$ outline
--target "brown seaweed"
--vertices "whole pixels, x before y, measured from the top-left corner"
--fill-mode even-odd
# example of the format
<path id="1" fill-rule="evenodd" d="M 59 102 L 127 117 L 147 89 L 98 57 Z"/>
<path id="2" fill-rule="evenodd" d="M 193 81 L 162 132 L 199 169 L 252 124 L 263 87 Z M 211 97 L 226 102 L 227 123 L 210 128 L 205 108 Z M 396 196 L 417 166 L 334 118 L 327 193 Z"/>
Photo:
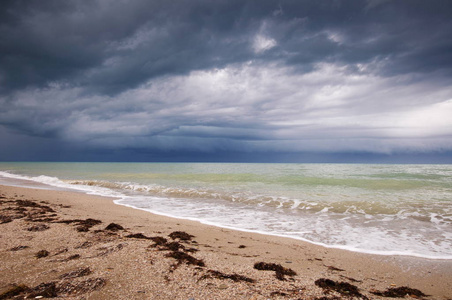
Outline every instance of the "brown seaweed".
<path id="1" fill-rule="evenodd" d="M 10 249 L 10 251 L 17 251 L 29 248 L 29 246 L 25 246 L 22 245 L 18 246 L 17 246 Z"/>
<path id="2" fill-rule="evenodd" d="M 171 242 L 166 244 L 165 243 L 164 247 L 169 250 L 173 251 L 177 251 L 181 249 L 184 250 L 185 250 L 185 246 L 184 246 L 181 244 L 177 242 Z"/>
<path id="3" fill-rule="evenodd" d="M 254 264 L 254 268 L 258 270 L 273 271 L 275 271 L 275 275 L 277 279 L 282 281 L 286 280 L 284 276 L 286 275 L 289 276 L 294 276 L 298 274 L 290 268 L 286 268 L 282 266 L 279 264 L 271 263 L 259 262 Z"/>
<path id="4" fill-rule="evenodd" d="M 36 258 L 41 258 L 49 256 L 50 253 L 46 250 L 42 250 L 38 251 L 35 255 Z"/>
<path id="5" fill-rule="evenodd" d="M 134 234 L 130 234 L 124 237 L 129 238 L 144 239 L 153 239 L 151 238 L 146 236 L 141 233 L 138 233 Z"/>
<path id="6" fill-rule="evenodd" d="M 17 285 L 8 290 L 1 294 L 0 295 L 0 300 L 7 299 L 20 295 L 29 291 L 30 291 L 30 288 L 28 286 L 21 284 L 22 285 Z"/>
<path id="7" fill-rule="evenodd" d="M 16 204 L 20 207 L 37 208 L 38 208 L 42 211 L 41 212 L 47 213 L 48 212 L 54 212 L 56 211 L 49 206 L 40 204 L 30 200 L 15 200 Z"/>
<path id="8" fill-rule="evenodd" d="M 28 294 L 26 298 L 35 298 L 39 296 L 45 297 L 46 298 L 50 298 L 57 297 L 57 290 L 56 283 L 54 282 L 50 282 L 48 283 L 42 283 L 32 289 L 31 290 Z"/>
<path id="9" fill-rule="evenodd" d="M 329 270 L 334 271 L 338 271 L 341 272 L 346 270 L 342 269 L 332 266 L 325 266 L 328 267 Z"/>
<path id="10" fill-rule="evenodd" d="M 153 237 L 149 238 L 156 243 L 152 246 L 156 246 L 163 245 L 167 244 L 167 239 L 162 237 L 156 236 L 157 237 Z"/>
<path id="11" fill-rule="evenodd" d="M 81 256 L 79 254 L 75 254 L 70 256 L 66 259 L 67 261 L 72 260 L 79 259 Z"/>
<path id="12" fill-rule="evenodd" d="M 194 236 L 182 231 L 176 231 L 169 234 L 169 237 L 173 239 L 177 239 L 185 241 L 191 240 Z"/>
<path id="13" fill-rule="evenodd" d="M 62 283 L 52 282 L 42 283 L 32 289 L 25 285 L 17 285 L 8 290 L 0 295 L 0 300 L 7 299 L 19 299 L 43 297 L 48 298 L 52 298 L 60 296 L 69 295 L 78 295 L 87 293 L 102 288 L 106 284 L 106 280 L 102 278 L 91 278 L 84 281 L 78 282 L 73 283 L 68 281 L 63 281 Z"/>
<path id="14" fill-rule="evenodd" d="M 180 251 L 171 251 L 170 253 L 166 254 L 166 258 L 167 257 L 175 258 L 178 262 L 177 266 L 178 265 L 185 263 L 189 265 L 198 265 L 196 266 L 204 267 L 205 265 L 204 261 L 196 258 L 184 252 Z"/>
<path id="15" fill-rule="evenodd" d="M 404 286 L 401 287 L 394 288 L 390 288 L 385 291 L 371 291 L 372 294 L 380 296 L 396 298 L 404 298 L 406 295 L 418 297 L 423 297 L 428 296 L 419 290 L 411 288 Z"/>
<path id="16" fill-rule="evenodd" d="M 353 296 L 360 297 L 364 299 L 368 299 L 368 298 L 360 293 L 358 287 L 346 282 L 336 282 L 330 279 L 329 279 L 322 278 L 315 281 L 315 284 L 325 290 L 330 291 L 330 290 L 335 291 L 341 294 L 341 295 L 353 297 Z"/>
<path id="17" fill-rule="evenodd" d="M 106 230 L 115 231 L 124 230 L 124 227 L 118 224 L 114 223 L 110 223 L 105 229 Z"/>
<path id="18" fill-rule="evenodd" d="M 59 276 L 60 279 L 71 279 L 86 276 L 91 274 L 92 272 L 89 267 L 85 268 L 82 268 L 75 270 L 71 272 L 66 273 Z"/>
<path id="19" fill-rule="evenodd" d="M 209 273 L 205 275 L 200 278 L 200 280 L 212 277 L 220 279 L 229 279 L 235 282 L 239 282 L 243 281 L 245 282 L 254 283 L 255 281 L 254 279 L 241 275 L 235 273 L 231 274 L 225 274 L 219 271 L 213 270 L 208 270 L 207 273 Z"/>
<path id="20" fill-rule="evenodd" d="M 55 223 L 72 224 L 78 225 L 76 228 L 77 231 L 81 232 L 85 232 L 89 231 L 90 228 L 96 225 L 98 225 L 102 223 L 102 221 L 90 218 L 84 220 L 78 219 L 64 220 L 58 221 Z"/>
<path id="21" fill-rule="evenodd" d="M 1 215 L 0 216 L 0 224 L 4 224 L 7 223 L 12 222 L 13 218 L 11 216 Z"/>

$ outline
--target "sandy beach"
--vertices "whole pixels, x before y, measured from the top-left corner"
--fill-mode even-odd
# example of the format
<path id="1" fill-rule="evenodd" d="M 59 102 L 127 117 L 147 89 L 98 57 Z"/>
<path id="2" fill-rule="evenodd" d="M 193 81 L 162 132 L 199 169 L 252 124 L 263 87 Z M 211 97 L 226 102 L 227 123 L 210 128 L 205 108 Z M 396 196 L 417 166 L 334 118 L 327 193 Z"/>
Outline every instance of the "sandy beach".
<path id="1" fill-rule="evenodd" d="M 185 220 L 170 218 L 114 204 L 113 199 L 70 192 L 0 186 L 0 299 L 60 298 L 73 299 L 348 299 L 388 299 L 392 297 L 432 299 L 452 299 L 452 260 L 433 260 L 402 256 L 380 256 L 327 248 L 296 240 L 220 228 Z"/>

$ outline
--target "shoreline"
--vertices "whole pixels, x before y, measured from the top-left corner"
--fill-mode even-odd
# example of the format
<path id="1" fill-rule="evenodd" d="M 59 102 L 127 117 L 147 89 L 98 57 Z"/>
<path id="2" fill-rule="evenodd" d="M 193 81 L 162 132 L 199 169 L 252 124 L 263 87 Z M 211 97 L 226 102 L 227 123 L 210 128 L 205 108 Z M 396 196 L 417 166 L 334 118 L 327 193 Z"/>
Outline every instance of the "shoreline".
<path id="1" fill-rule="evenodd" d="M 385 212 L 386 204 L 364 204 L 368 199 L 355 204 L 342 200 L 335 204 L 322 204 L 323 210 L 312 209 L 311 204 L 316 208 L 317 204 L 308 194 L 306 204 L 298 210 L 300 204 L 296 200 L 289 211 L 283 209 L 274 211 L 272 205 L 266 207 L 267 199 L 259 199 L 265 208 L 247 210 L 247 198 L 235 205 L 234 194 L 226 201 L 221 197 L 229 194 L 220 195 L 220 201 L 213 204 L 208 202 L 193 205 L 197 200 L 198 192 L 204 198 L 204 187 L 195 188 L 193 198 L 191 188 L 182 188 L 181 195 L 178 188 L 158 184 L 156 188 L 151 184 L 128 182 L 127 177 L 111 181 L 107 178 L 94 180 L 72 179 L 74 175 L 68 168 L 65 172 L 51 175 L 41 175 L 41 170 L 34 175 L 28 176 L 0 171 L 0 175 L 7 179 L 3 184 L 10 185 L 10 181 L 18 180 L 20 186 L 24 186 L 22 182 L 29 182 L 28 186 L 43 185 L 57 190 L 61 189 L 108 197 L 116 197 L 115 203 L 169 217 L 194 221 L 223 228 L 295 239 L 332 249 L 340 249 L 354 252 L 390 256 L 396 255 L 443 260 L 452 260 L 451 246 L 447 228 L 443 226 L 448 219 L 446 202 L 438 203 L 434 201 L 423 211 L 418 211 L 418 204 L 414 203 L 403 205 L 404 201 L 400 201 L 401 206 L 392 211 Z M 143 192 L 149 189 L 152 193 L 146 193 L 146 201 L 133 201 L 134 196 L 141 198 Z M 442 211 L 443 216 L 434 209 L 438 204 Z M 197 213 L 198 206 L 205 208 L 204 213 Z M 417 195 L 416 189 L 410 189 L 420 200 L 423 195 Z M 277 192 L 271 198 L 280 199 Z M 284 201 L 276 200 L 276 204 L 282 205 Z M 217 196 L 214 192 L 211 196 L 216 200 Z M 238 191 L 238 198 L 244 197 Z M 192 205 L 187 207 L 186 199 Z M 297 216 L 293 212 L 303 212 Z M 383 197 L 377 193 L 374 197 Z M 165 204 L 169 198 L 171 204 Z M 335 206 L 340 206 L 337 212 Z M 385 221 L 389 216 L 390 222 Z M 366 234 L 366 239 L 361 238 Z M 413 208 L 407 209 L 407 205 Z M 255 196 L 260 197 L 258 192 Z"/>
<path id="2" fill-rule="evenodd" d="M 179 217 L 142 208 L 138 208 L 128 204 L 116 203 L 122 199 L 114 198 L 113 202 L 118 205 L 133 209 L 140 210 L 148 213 L 173 219 L 190 221 L 191 222 L 196 222 L 206 226 L 211 226 L 224 229 L 254 234 L 263 235 L 287 239 L 290 239 L 329 249 L 345 251 L 354 253 L 381 256 L 395 256 L 431 260 L 435 260 L 452 261 L 452 255 L 448 257 L 442 257 L 430 256 L 419 254 L 409 254 L 401 252 L 394 252 L 366 250 L 337 245 L 329 245 L 319 242 L 311 241 L 307 239 L 275 234 L 267 232 L 255 230 L 251 230 L 235 227 L 213 223 L 199 219 Z M 106 197 L 105 195 L 100 197 Z"/>
<path id="3" fill-rule="evenodd" d="M 4 186 L 0 186 L 2 201 L 1 212 L 4 216 L 7 208 L 15 208 L 18 200 L 30 200 L 52 208 L 55 221 L 33 221 L 23 217 L 0 224 L 1 232 L 0 258 L 4 275 L 0 282 L 0 294 L 12 286 L 24 284 L 31 288 L 45 282 L 57 280 L 55 284 L 63 285 L 64 281 L 59 276 L 87 265 L 93 273 L 85 278 L 103 279 L 101 287 L 82 294 L 87 299 L 191 299 L 206 299 L 213 296 L 218 299 L 308 299 L 341 297 L 341 293 L 315 283 L 320 279 L 328 279 L 337 283 L 346 282 L 357 287 L 361 295 L 370 299 L 387 299 L 372 293 L 399 287 L 410 287 L 431 296 L 425 299 L 452 299 L 452 261 L 448 260 L 400 256 L 387 256 L 355 252 L 316 245 L 309 242 L 290 238 L 218 227 L 184 219 L 177 219 L 114 203 L 115 199 L 72 192 Z M 162 237 L 171 242 L 170 234 L 179 231 L 193 235 L 192 241 L 173 240 L 188 249 L 196 249 L 191 252 L 178 251 L 204 261 L 204 267 L 182 263 L 174 267 L 176 259 L 165 256 L 171 253 L 159 246 L 153 247 L 154 242 L 148 239 L 130 238 L 125 236 L 140 233 L 146 237 Z M 284 281 L 277 279 L 274 272 L 257 270 L 253 267 L 257 262 L 274 263 L 297 272 L 295 276 L 283 275 Z M 101 221 L 85 232 L 75 230 L 73 224 L 57 223 L 62 220 L 86 220 L 90 218 Z M 234 274 L 253 279 L 255 283 L 235 281 L 230 278 L 216 278 L 210 270 L 229 275 Z M 119 224 L 126 229 L 110 232 L 104 228 L 111 223 Z M 51 255 L 38 259 L 34 256 L 40 250 L 46 250 Z M 67 298 L 80 299 L 80 295 L 60 292 Z M 50 227 L 41 231 L 30 231 L 31 226 Z M 86 242 L 93 244 L 86 248 L 76 248 Z M 62 261 L 73 255 L 79 255 L 78 259 Z M 20 246 L 29 247 L 18 251 L 10 250 Z"/>

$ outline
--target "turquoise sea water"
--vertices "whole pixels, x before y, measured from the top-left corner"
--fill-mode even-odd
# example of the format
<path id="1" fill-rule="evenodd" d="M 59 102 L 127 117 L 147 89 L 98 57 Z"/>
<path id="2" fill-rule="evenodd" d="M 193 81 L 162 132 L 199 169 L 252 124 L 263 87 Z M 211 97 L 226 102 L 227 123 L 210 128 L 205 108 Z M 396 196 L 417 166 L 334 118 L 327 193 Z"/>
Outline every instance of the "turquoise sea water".
<path id="1" fill-rule="evenodd" d="M 55 189 L 73 189 L 92 194 L 118 197 L 115 203 L 174 217 L 195 220 L 218 226 L 301 239 L 321 245 L 368 253 L 410 255 L 431 258 L 452 259 L 452 165 L 384 165 L 362 164 L 277 164 L 167 163 L 0 163 L 0 184 L 27 186 Z"/>

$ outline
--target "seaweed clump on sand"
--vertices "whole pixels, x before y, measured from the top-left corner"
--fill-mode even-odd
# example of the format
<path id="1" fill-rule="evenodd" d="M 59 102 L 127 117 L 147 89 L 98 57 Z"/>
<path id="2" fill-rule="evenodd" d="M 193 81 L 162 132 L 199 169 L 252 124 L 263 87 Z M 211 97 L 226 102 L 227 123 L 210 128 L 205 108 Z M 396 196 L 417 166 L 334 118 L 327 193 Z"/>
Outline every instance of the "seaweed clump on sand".
<path id="1" fill-rule="evenodd" d="M 63 274 L 58 277 L 61 279 L 71 279 L 86 276 L 91 274 L 92 272 L 90 268 L 88 267 L 86 268 L 80 268 L 71 272 Z"/>
<path id="2" fill-rule="evenodd" d="M 419 290 L 403 286 L 402 287 L 392 288 L 390 288 L 385 291 L 371 291 L 372 294 L 385 297 L 399 298 L 403 298 L 407 295 L 417 297 L 423 297 L 428 296 Z"/>
<path id="3" fill-rule="evenodd" d="M 335 291 L 339 293 L 344 296 L 356 297 L 360 297 L 363 299 L 368 299 L 368 298 L 360 293 L 358 287 L 346 282 L 336 282 L 330 279 L 329 279 L 322 278 L 315 281 L 315 284 L 325 290 L 330 291 Z"/>
<path id="4" fill-rule="evenodd" d="M 68 220 L 57 221 L 57 223 L 72 224 L 73 224 L 77 225 L 76 230 L 80 232 L 88 232 L 90 228 L 91 228 L 96 225 L 98 225 L 102 223 L 102 221 L 95 219 L 89 218 L 85 220 L 78 219 Z"/>
<path id="5" fill-rule="evenodd" d="M 168 243 L 164 244 L 166 245 L 161 245 L 165 248 L 163 249 L 174 251 L 185 250 L 185 246 L 177 242 L 172 242 Z"/>
<path id="6" fill-rule="evenodd" d="M 49 256 L 50 253 L 46 250 L 42 250 L 38 251 L 35 255 L 36 258 L 41 258 Z"/>
<path id="7" fill-rule="evenodd" d="M 25 298 L 40 298 L 39 296 L 47 298 L 51 298 L 56 297 L 58 296 L 57 291 L 57 287 L 55 282 L 51 282 L 47 283 L 42 283 L 29 291 L 28 296 Z"/>
<path id="8" fill-rule="evenodd" d="M 2 224 L 12 222 L 13 218 L 11 216 L 1 215 L 0 216 L 0 224 Z"/>
<path id="9" fill-rule="evenodd" d="M 192 248 L 188 248 L 188 249 L 183 245 L 180 243 L 176 241 L 172 242 L 168 242 L 168 240 L 162 237 L 157 236 L 155 237 L 149 238 L 154 241 L 154 244 L 149 247 L 158 248 L 159 251 L 179 251 L 181 250 L 185 252 L 197 252 L 198 250 L 199 249 Z"/>
<path id="10" fill-rule="evenodd" d="M 124 227 L 118 224 L 114 223 L 110 223 L 105 229 L 105 230 L 114 231 L 124 230 Z"/>
<path id="11" fill-rule="evenodd" d="M 17 285 L 13 287 L 6 291 L 1 294 L 0 295 L 0 300 L 7 299 L 20 295 L 29 291 L 30 291 L 30 288 L 28 286 L 24 285 Z"/>
<path id="12" fill-rule="evenodd" d="M 43 283 L 33 288 L 27 286 L 22 284 L 21 285 L 17 285 L 8 290 L 0 295 L 0 300 L 7 299 L 15 299 L 36 298 L 36 297 L 40 298 L 44 297 L 48 298 L 52 298 L 57 296 L 57 290 L 55 282 L 50 282 L 48 283 Z"/>
<path id="13" fill-rule="evenodd" d="M 21 246 L 17 246 L 10 249 L 10 251 L 18 251 L 29 248 L 31 247 L 27 246 L 19 245 Z"/>
<path id="14" fill-rule="evenodd" d="M 150 238 L 155 244 L 153 245 L 154 247 L 159 246 L 163 246 L 167 244 L 167 239 L 162 237 L 156 236 L 158 237 L 154 237 Z"/>
<path id="15" fill-rule="evenodd" d="M 148 237 L 141 233 L 138 233 L 134 234 L 130 234 L 124 237 L 129 238 L 144 239 L 153 239 L 150 237 Z"/>
<path id="16" fill-rule="evenodd" d="M 171 251 L 170 253 L 166 254 L 166 258 L 167 257 L 173 258 L 177 260 L 177 265 L 175 266 L 178 266 L 183 263 L 200 266 L 200 267 L 204 267 L 205 265 L 204 261 L 196 258 L 184 252 L 180 251 Z"/>
<path id="17" fill-rule="evenodd" d="M 255 281 L 254 279 L 241 275 L 235 273 L 231 274 L 225 274 L 219 271 L 213 270 L 208 270 L 206 275 L 202 276 L 200 280 L 212 277 L 220 279 L 229 279 L 235 282 L 239 282 L 243 281 L 245 282 L 254 283 Z"/>
<path id="18" fill-rule="evenodd" d="M 282 266 L 279 264 L 271 263 L 259 262 L 254 264 L 254 268 L 258 270 L 262 270 L 275 271 L 275 275 L 277 279 L 282 281 L 286 280 L 284 275 L 290 276 L 294 276 L 298 274 L 290 268 L 286 268 Z"/>
<path id="19" fill-rule="evenodd" d="M 173 239 L 173 240 L 178 239 L 182 241 L 186 241 L 191 240 L 194 236 L 182 231 L 176 231 L 169 234 L 169 237 Z"/>
<path id="20" fill-rule="evenodd" d="M 65 259 L 65 261 L 68 261 L 78 259 L 81 257 L 79 254 L 76 254 L 72 255 Z"/>
<path id="21" fill-rule="evenodd" d="M 88 219 L 78 222 L 79 226 L 76 227 L 76 230 L 80 232 L 85 232 L 89 231 L 90 228 L 94 226 L 102 223 L 102 221 L 94 219 L 88 218 Z"/>
<path id="22" fill-rule="evenodd" d="M 40 209 L 41 214 L 42 213 L 45 213 L 50 212 L 48 213 L 53 213 L 56 211 L 49 206 L 40 204 L 30 200 L 16 200 L 16 202 L 17 206 L 21 207 L 36 208 Z"/>
<path id="23" fill-rule="evenodd" d="M 2 214 L 0 214 L 0 224 L 9 223 L 16 219 L 21 219 L 26 217 L 26 221 L 40 222 L 38 221 L 48 222 L 49 220 L 53 220 L 56 218 L 52 218 L 57 214 L 47 215 L 47 213 L 54 213 L 55 211 L 49 206 L 40 204 L 36 202 L 29 200 L 14 200 L 2 201 L 1 204 L 6 204 L 6 207 L 2 209 Z"/>
<path id="24" fill-rule="evenodd" d="M 20 299 L 45 298 L 50 298 L 80 295 L 100 289 L 106 284 L 106 280 L 102 278 L 91 278 L 84 281 L 73 282 L 65 281 L 59 283 L 51 281 L 53 282 L 42 283 L 35 287 L 31 288 L 25 285 L 17 285 L 11 288 L 0 295 L 0 300 L 7 299 Z"/>

